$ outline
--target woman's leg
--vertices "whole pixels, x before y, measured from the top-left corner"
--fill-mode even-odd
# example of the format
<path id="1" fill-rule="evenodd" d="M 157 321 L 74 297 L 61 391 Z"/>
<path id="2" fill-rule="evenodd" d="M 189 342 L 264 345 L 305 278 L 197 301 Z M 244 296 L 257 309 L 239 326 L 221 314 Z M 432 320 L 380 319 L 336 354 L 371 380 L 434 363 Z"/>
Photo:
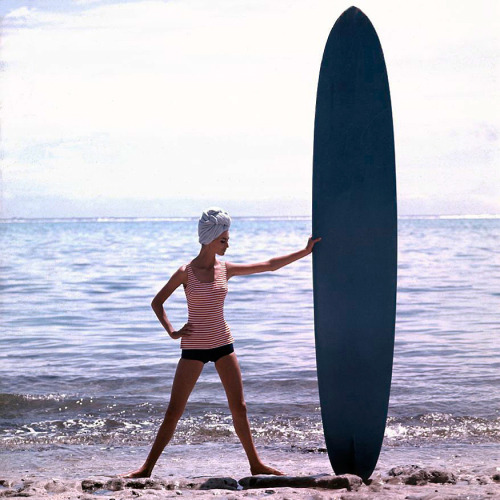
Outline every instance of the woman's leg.
<path id="1" fill-rule="evenodd" d="M 204 365 L 202 361 L 183 359 L 181 358 L 178 363 L 172 387 L 170 401 L 163 422 L 160 427 L 150 452 L 143 466 L 138 470 L 127 473 L 123 477 L 133 478 L 140 477 L 150 477 L 152 471 L 157 461 L 163 450 L 173 436 L 177 424 L 184 411 L 187 401 L 192 390 L 203 369 Z"/>
<path id="2" fill-rule="evenodd" d="M 225 390 L 233 420 L 235 430 L 241 442 L 249 460 L 252 475 L 259 474 L 266 474 L 283 475 L 283 473 L 273 468 L 266 466 L 259 457 L 253 442 L 244 399 L 242 379 L 239 364 L 235 352 L 222 357 L 214 363 Z"/>

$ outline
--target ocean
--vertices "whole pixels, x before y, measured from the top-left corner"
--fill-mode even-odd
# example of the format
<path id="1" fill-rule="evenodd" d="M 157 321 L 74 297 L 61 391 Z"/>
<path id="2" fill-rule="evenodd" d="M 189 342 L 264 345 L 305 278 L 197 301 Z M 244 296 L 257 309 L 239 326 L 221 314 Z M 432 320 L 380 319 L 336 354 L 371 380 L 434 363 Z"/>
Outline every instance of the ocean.
<path id="1" fill-rule="evenodd" d="M 109 469 L 121 473 L 121 464 L 141 465 L 164 414 L 180 350 L 179 343 L 166 334 L 149 305 L 153 297 L 180 265 L 187 263 L 198 254 L 196 218 L 166 219 L 76 219 L 4 220 L 0 225 L 1 266 L 0 325 L 0 466 L 6 470 L 49 458 L 53 468 L 74 471 L 80 456 L 93 457 L 103 468 L 106 456 L 120 457 Z M 396 338 L 389 414 L 381 461 L 387 465 L 395 461 L 411 463 L 435 457 L 459 461 L 466 455 L 498 464 L 500 436 L 500 284 L 500 218 L 476 217 L 400 217 Z M 275 272 L 230 279 L 225 311 L 243 374 L 245 397 L 256 444 L 275 464 L 326 470 L 329 466 L 322 430 L 315 365 L 311 256 Z M 172 458 L 192 472 L 219 467 L 227 449 L 241 454 L 221 383 L 212 363 L 206 364 L 170 445 L 165 450 L 164 470 L 172 470 Z M 254 262 L 301 249 L 311 232 L 311 218 L 267 218 L 235 217 L 232 224 L 230 246 L 223 260 L 244 263 Z M 179 328 L 187 321 L 187 309 L 183 290 L 179 288 L 165 305 L 170 321 Z"/>

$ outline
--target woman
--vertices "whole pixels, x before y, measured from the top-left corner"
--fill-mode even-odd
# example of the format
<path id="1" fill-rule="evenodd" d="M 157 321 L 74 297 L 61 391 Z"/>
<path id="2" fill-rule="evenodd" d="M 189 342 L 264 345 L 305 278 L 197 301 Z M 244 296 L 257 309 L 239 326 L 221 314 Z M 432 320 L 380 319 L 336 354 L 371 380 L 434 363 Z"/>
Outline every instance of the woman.
<path id="1" fill-rule="evenodd" d="M 310 254 L 318 239 L 309 238 L 306 248 L 288 255 L 275 258 L 261 263 L 242 265 L 217 260 L 216 255 L 223 256 L 229 246 L 229 228 L 232 221 L 226 211 L 213 207 L 202 214 L 198 225 L 199 241 L 202 246 L 199 254 L 190 263 L 179 268 L 152 301 L 152 307 L 164 328 L 173 339 L 181 339 L 182 354 L 175 373 L 169 405 L 148 457 L 141 468 L 123 476 L 128 478 L 149 477 L 161 453 L 172 437 L 178 421 L 182 415 L 189 396 L 206 362 L 213 361 L 226 393 L 235 429 L 249 460 L 251 475 L 266 474 L 283 475 L 280 471 L 266 465 L 261 460 L 254 446 L 246 410 L 240 368 L 233 347 L 233 338 L 223 315 L 223 305 L 227 290 L 227 281 L 234 276 L 251 274 L 276 270 Z M 178 331 L 174 330 L 162 305 L 181 284 L 184 288 L 188 304 L 188 322 Z"/>

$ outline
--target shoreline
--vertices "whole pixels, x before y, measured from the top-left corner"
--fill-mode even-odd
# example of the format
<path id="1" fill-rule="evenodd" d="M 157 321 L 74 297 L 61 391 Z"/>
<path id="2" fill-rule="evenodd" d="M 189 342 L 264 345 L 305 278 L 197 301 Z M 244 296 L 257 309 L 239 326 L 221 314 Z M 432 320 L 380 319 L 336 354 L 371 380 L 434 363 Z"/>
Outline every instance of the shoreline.
<path id="1" fill-rule="evenodd" d="M 55 477 L 34 479 L 19 477 L 5 479 L 0 477 L 0 497 L 17 498 L 15 497 L 50 498 L 58 500 L 89 500 L 95 498 L 113 500 L 134 498 L 157 499 L 177 497 L 192 498 L 202 496 L 217 496 L 230 499 L 270 497 L 283 500 L 290 498 L 310 498 L 316 500 L 326 498 L 351 499 L 355 500 L 368 499 L 403 499 L 440 500 L 461 499 L 478 500 L 486 498 L 500 498 L 500 473 L 496 473 L 491 476 L 463 473 L 458 476 L 449 471 L 436 469 L 424 469 L 417 466 L 403 466 L 394 468 L 383 474 L 375 474 L 365 485 L 357 476 L 345 475 L 340 476 L 328 475 L 304 476 L 252 476 L 238 479 L 228 476 L 201 477 L 195 478 L 171 477 L 167 479 L 156 476 L 146 479 L 99 478 L 88 479 L 63 479 Z"/>
<path id="2" fill-rule="evenodd" d="M 240 446 L 234 444 L 206 443 L 202 445 L 172 445 L 166 449 L 150 479 L 122 479 L 117 476 L 139 466 L 149 447 L 117 447 L 60 445 L 18 450 L 0 450 L 0 497 L 52 498 L 56 500 L 125 499 L 131 498 L 158 499 L 181 496 L 191 498 L 207 495 L 230 499 L 271 497 L 276 499 L 309 498 L 318 500 L 323 498 L 350 499 L 415 499 L 427 500 L 500 498 L 500 460 L 497 442 L 486 445 L 458 445 L 383 448 L 378 464 L 369 484 L 364 484 L 355 476 L 334 476 L 326 452 L 306 453 L 275 447 L 261 446 L 259 452 L 267 463 L 284 471 L 288 476 L 250 476 L 247 460 Z"/>

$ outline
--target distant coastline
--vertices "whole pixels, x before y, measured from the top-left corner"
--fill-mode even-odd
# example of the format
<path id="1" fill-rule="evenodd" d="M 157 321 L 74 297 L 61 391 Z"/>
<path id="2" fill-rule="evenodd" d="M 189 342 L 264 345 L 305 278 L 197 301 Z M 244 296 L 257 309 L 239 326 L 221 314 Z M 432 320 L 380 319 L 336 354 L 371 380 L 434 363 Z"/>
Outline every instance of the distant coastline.
<path id="1" fill-rule="evenodd" d="M 39 218 L 33 217 L 22 217 L 0 218 L 0 223 L 11 223 L 64 222 L 68 223 L 75 222 L 94 222 L 98 223 L 115 222 L 177 222 L 198 220 L 198 216 L 172 217 L 167 216 L 165 217 L 110 217 L 106 216 L 104 217 L 43 217 Z M 397 220 L 462 220 L 493 219 L 500 219 L 500 214 L 472 214 L 460 215 L 399 215 Z M 275 220 L 279 221 L 294 220 L 311 220 L 312 216 L 308 215 L 299 216 L 297 215 L 289 216 L 251 216 L 234 216 L 233 219 L 240 220 Z"/>

